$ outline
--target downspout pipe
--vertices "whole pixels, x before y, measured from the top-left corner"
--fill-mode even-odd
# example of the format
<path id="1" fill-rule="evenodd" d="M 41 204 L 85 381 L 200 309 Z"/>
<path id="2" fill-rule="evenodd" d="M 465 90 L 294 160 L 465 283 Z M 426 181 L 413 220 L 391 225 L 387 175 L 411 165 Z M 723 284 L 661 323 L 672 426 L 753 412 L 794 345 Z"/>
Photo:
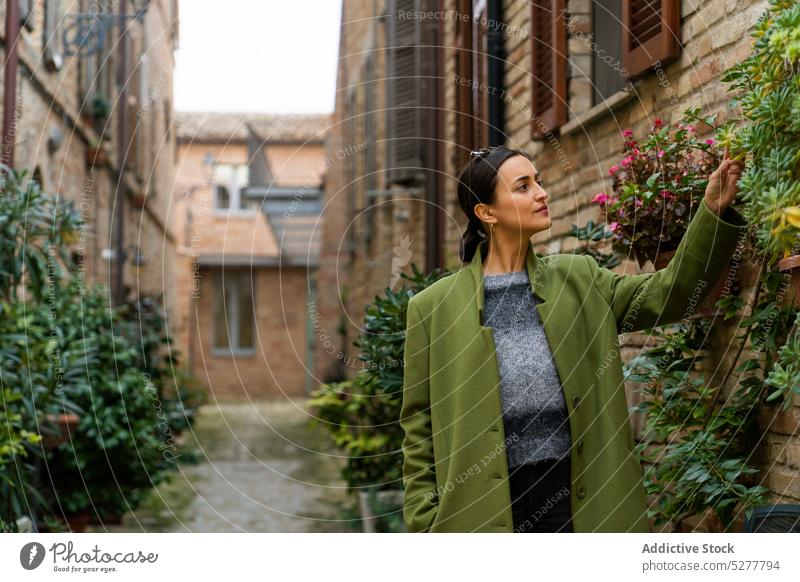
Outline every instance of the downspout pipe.
<path id="1" fill-rule="evenodd" d="M 505 56 L 504 35 L 502 21 L 503 13 L 501 0 L 487 0 L 487 16 L 489 23 L 487 34 L 488 68 L 488 86 L 495 88 L 504 88 L 504 72 Z M 504 121 L 504 103 L 502 97 L 502 91 L 494 90 L 488 95 L 488 113 L 489 119 L 488 138 L 490 146 L 497 146 L 505 144 L 506 140 Z"/>
<path id="2" fill-rule="evenodd" d="M 112 202 L 111 207 L 116 209 L 114 229 L 115 235 L 115 265 L 113 285 L 113 294 L 116 305 L 121 305 L 124 300 L 123 278 L 125 258 L 124 241 L 124 212 L 127 200 L 125 181 L 128 146 L 127 78 L 128 45 L 127 40 L 127 22 L 124 18 L 120 20 L 119 59 L 117 66 L 117 83 L 118 87 L 117 110 L 118 129 L 117 133 L 118 165 L 119 171 L 115 194 L 115 198 Z M 120 13 L 123 17 L 127 15 L 127 0 L 120 0 Z"/>
<path id="3" fill-rule="evenodd" d="M 0 154 L 0 162 L 10 167 L 14 167 L 14 155 L 16 131 L 15 125 L 17 93 L 18 51 L 18 46 L 20 30 L 18 1 L 14 0 L 6 3 L 4 82 L 3 109 L 3 129 L 2 150 Z"/>

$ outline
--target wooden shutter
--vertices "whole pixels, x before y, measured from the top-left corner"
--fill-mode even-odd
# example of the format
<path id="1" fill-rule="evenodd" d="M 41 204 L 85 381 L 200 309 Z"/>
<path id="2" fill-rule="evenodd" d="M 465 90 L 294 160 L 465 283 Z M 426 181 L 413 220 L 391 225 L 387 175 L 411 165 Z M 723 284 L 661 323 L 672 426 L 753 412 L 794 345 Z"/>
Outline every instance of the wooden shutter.
<path id="1" fill-rule="evenodd" d="M 35 6 L 35 0 L 19 0 L 19 19 L 20 25 L 30 32 L 34 30 L 35 26 L 35 16 L 34 12 Z"/>
<path id="2" fill-rule="evenodd" d="M 43 60 L 46 68 L 50 71 L 57 71 L 61 69 L 63 65 L 63 57 L 59 48 L 60 47 L 59 38 L 56 30 L 61 18 L 60 5 L 60 0 L 44 0 L 44 9 L 43 44 L 44 45 Z"/>
<path id="3" fill-rule="evenodd" d="M 457 5 L 460 17 L 456 19 L 456 37 L 455 41 L 456 55 L 456 77 L 459 81 L 456 87 L 456 103 L 455 112 L 457 117 L 456 124 L 456 146 L 453 151 L 453 162 L 456 168 L 460 169 L 469 159 L 469 152 L 475 148 L 475 141 L 473 137 L 472 92 L 471 85 L 466 83 L 473 80 L 472 69 L 472 0 L 459 0 Z"/>
<path id="4" fill-rule="evenodd" d="M 422 168 L 422 149 L 424 145 L 421 138 L 422 128 L 421 110 L 422 98 L 420 47 L 421 43 L 421 27 L 418 19 L 409 17 L 398 17 L 399 12 L 420 11 L 422 0 L 389 0 L 386 25 L 387 55 L 386 105 L 387 109 L 386 126 L 386 170 L 388 183 L 407 183 L 415 181 Z"/>
<path id="5" fill-rule="evenodd" d="M 473 7 L 474 12 L 472 38 L 473 42 L 472 49 L 473 64 L 472 68 L 475 82 L 472 86 L 473 138 L 475 147 L 483 147 L 488 145 L 488 93 L 494 88 L 488 88 L 488 25 L 486 0 L 475 1 Z"/>
<path id="6" fill-rule="evenodd" d="M 566 54 L 566 35 L 565 0 L 533 0 L 532 5 L 531 27 L 532 35 L 532 90 L 531 109 L 533 114 L 532 125 L 532 139 L 546 139 L 548 132 L 556 129 L 567 121 Z"/>
<path id="7" fill-rule="evenodd" d="M 663 64 L 677 57 L 680 52 L 680 4 L 678 0 L 623 0 L 623 64 L 628 73 L 628 78 L 634 78 L 647 72 L 650 68 L 659 63 Z"/>

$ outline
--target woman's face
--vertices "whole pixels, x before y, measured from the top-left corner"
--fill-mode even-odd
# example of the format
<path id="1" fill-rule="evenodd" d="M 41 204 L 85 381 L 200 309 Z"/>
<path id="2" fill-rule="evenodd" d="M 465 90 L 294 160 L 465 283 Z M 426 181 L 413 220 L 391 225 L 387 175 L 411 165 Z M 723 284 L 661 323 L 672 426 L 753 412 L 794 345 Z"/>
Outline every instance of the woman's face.
<path id="1" fill-rule="evenodd" d="M 541 185 L 539 174 L 530 160 L 519 154 L 506 160 L 499 168 L 494 201 L 491 205 L 482 204 L 476 205 L 476 213 L 481 220 L 495 221 L 495 235 L 502 231 L 511 236 L 524 236 L 529 238 L 538 232 L 549 229 L 552 223 L 547 208 L 547 194 Z"/>

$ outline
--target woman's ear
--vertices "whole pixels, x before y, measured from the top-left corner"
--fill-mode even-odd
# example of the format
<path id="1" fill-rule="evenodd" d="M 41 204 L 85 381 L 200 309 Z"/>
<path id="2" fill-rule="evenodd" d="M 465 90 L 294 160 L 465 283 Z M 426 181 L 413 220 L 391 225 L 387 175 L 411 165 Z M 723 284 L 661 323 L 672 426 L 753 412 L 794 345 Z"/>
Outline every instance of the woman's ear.
<path id="1" fill-rule="evenodd" d="M 492 216 L 489 210 L 487 205 L 483 203 L 479 203 L 474 206 L 474 212 L 478 219 L 479 219 L 483 222 L 491 221 Z"/>

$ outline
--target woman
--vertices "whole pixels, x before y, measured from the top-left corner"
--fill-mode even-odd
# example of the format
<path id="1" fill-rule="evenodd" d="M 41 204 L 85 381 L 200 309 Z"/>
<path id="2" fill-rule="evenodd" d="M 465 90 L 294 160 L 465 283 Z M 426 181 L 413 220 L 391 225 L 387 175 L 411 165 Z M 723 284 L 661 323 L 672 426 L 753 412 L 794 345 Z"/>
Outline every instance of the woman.
<path id="1" fill-rule="evenodd" d="M 458 198 L 469 222 L 461 244 L 462 267 L 413 296 L 408 305 L 404 361 L 404 388 L 400 419 L 405 435 L 403 442 L 404 519 L 409 532 L 649 532 L 641 465 L 633 454 L 634 441 L 624 390 L 618 335 L 681 320 L 690 315 L 719 280 L 746 226 L 740 214 L 731 207 L 744 163 L 730 159 L 726 151 L 668 267 L 653 273 L 622 275 L 602 267 L 588 254 L 535 254 L 530 238 L 551 226 L 546 193 L 529 154 L 500 146 L 475 151 L 459 179 Z"/>

